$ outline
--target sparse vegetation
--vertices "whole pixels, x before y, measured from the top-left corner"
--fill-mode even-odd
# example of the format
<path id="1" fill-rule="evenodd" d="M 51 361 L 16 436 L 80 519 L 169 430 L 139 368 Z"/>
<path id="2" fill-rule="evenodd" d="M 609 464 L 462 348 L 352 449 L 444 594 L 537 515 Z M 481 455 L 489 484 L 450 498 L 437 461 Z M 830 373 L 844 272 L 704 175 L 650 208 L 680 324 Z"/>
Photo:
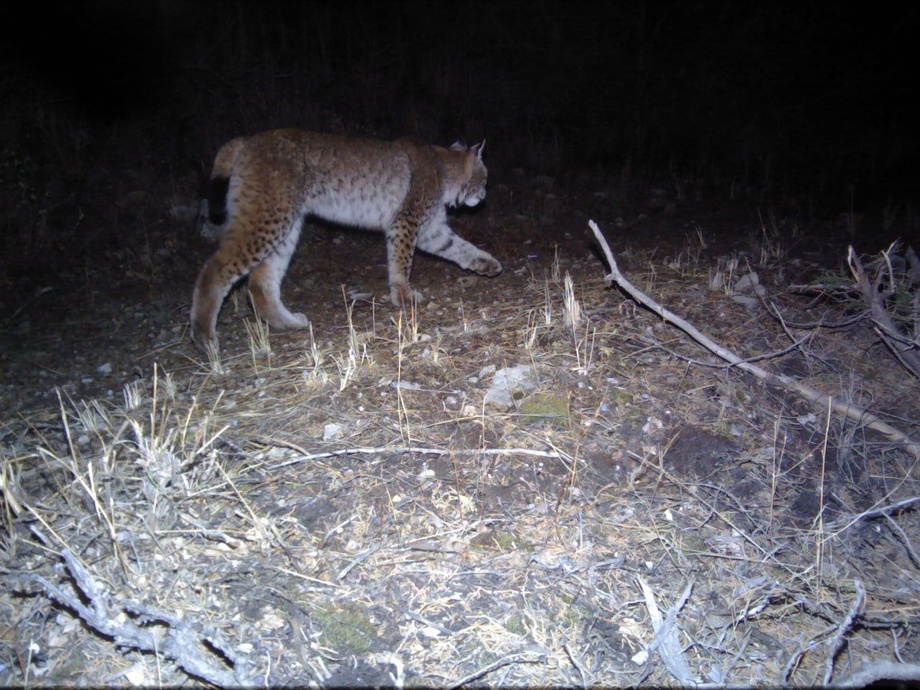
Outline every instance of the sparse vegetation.
<path id="1" fill-rule="evenodd" d="M 813 685 L 916 677 L 920 478 L 913 443 L 920 437 L 917 282 L 909 252 L 919 228 L 912 166 L 913 119 L 874 89 L 885 63 L 858 51 L 871 27 L 809 22 L 808 9 L 725 4 L 698 16 L 690 5 L 651 2 L 640 11 L 609 4 L 605 19 L 538 0 L 436 16 L 411 4 L 250 3 L 136 6 L 111 36 L 92 6 L 63 30 L 44 20 L 42 41 L 6 40 L 0 87 L 6 107 L 0 117 L 0 605 L 0 681 L 8 685 L 347 685 L 430 686 Z M 504 261 L 502 277 L 485 281 L 420 255 L 412 277 L 430 301 L 396 312 L 386 297 L 385 249 L 379 237 L 308 223 L 282 290 L 312 320 L 309 331 L 268 333 L 238 286 L 221 313 L 222 352 L 197 353 L 188 339 L 188 305 L 195 276 L 209 250 L 194 226 L 201 181 L 217 147 L 233 136 L 279 126 L 440 142 L 486 138 L 490 183 L 485 208 L 457 213 L 451 223 Z M 601 218 L 625 274 L 648 294 L 751 364 L 825 395 L 808 401 L 725 364 L 602 279 L 607 270 L 585 224 Z M 814 44 L 837 79 L 803 87 L 800 66 Z M 49 69 L 26 60 L 32 47 L 51 43 L 74 57 Z M 528 383 L 508 390 L 508 404 L 488 402 L 501 373 L 526 369 Z M 123 62 L 105 51 L 124 37 L 151 62 Z M 826 25 L 848 55 L 827 48 Z M 868 102 L 870 122 L 846 120 Z M 907 25 L 891 20 L 885 41 Z"/>
<path id="2" fill-rule="evenodd" d="M 859 601 L 859 620 L 898 622 L 885 612 L 897 596 L 845 573 L 861 564 L 861 545 L 879 532 L 856 529 L 866 521 L 887 520 L 907 545 L 914 538 L 909 503 L 917 481 L 908 457 L 879 446 L 866 429 L 802 410 L 728 374 L 692 369 L 642 336 L 658 319 L 647 312 L 620 319 L 614 295 L 602 288 L 597 263 L 558 258 L 567 280 L 552 284 L 548 307 L 557 315 L 577 313 L 595 329 L 590 370 L 579 366 L 570 316 L 542 325 L 526 357 L 540 370 L 539 388 L 514 401 L 513 408 L 474 411 L 488 381 L 468 378 L 506 342 L 509 354 L 545 304 L 542 292 L 503 293 L 500 316 L 489 320 L 489 338 L 470 348 L 484 322 L 449 323 L 459 299 L 423 311 L 412 333 L 400 323 L 374 324 L 375 310 L 346 308 L 341 315 L 345 337 L 330 348 L 332 360 L 355 356 L 358 370 L 333 393 L 314 373 L 323 369 L 315 337 L 274 336 L 272 366 L 259 365 L 259 384 L 253 388 L 250 338 L 228 343 L 222 384 L 195 383 L 196 371 L 162 373 L 124 387 L 124 404 L 60 398 L 58 425 L 23 429 L 41 439 L 36 454 L 2 455 L 8 555 L 27 553 L 37 538 L 49 555 L 66 549 L 91 565 L 85 576 L 106 581 L 111 605 L 131 607 L 126 587 L 144 592 L 148 613 L 177 636 L 187 629 L 168 617 L 197 620 L 226 642 L 232 620 L 236 642 L 229 657 L 187 656 L 172 647 L 159 674 L 205 668 L 195 677 L 252 682 L 267 640 L 290 629 L 299 639 L 273 666 L 273 673 L 319 683 L 387 677 L 398 661 L 406 683 L 455 681 L 503 661 L 504 683 L 532 684 L 537 676 L 593 684 L 615 674 L 667 673 L 646 650 L 654 637 L 631 572 L 638 569 L 662 609 L 680 595 L 690 569 L 699 573 L 671 628 L 698 641 L 683 651 L 693 678 L 709 667 L 735 683 L 822 681 L 828 654 L 807 645 Z M 108 657 L 105 625 L 87 612 L 93 655 L 147 682 L 157 678 L 139 636 L 126 656 Z M 849 653 L 870 661 L 882 640 L 866 628 L 848 635 Z M 833 337 L 810 340 L 809 349 L 841 363 L 858 353 Z M 60 641 L 88 633 L 66 627 L 66 616 L 39 652 L 61 657 Z M 767 313 L 748 325 L 767 339 L 786 336 Z M 754 629 L 777 647 L 771 658 L 744 647 Z M 12 590 L 61 597 L 38 580 L 25 578 Z M 433 328 L 448 359 L 435 364 L 427 354 Z M 657 283 L 664 294 L 683 291 L 684 279 Z M 888 556 L 910 571 L 909 547 Z M 886 397 L 874 405 L 897 410 L 899 400 Z M 678 389 L 663 383 L 676 378 L 697 381 Z M 726 295 L 720 309 L 742 312 Z M 30 534 L 21 528 L 25 515 L 35 520 Z M 42 477 L 56 477 L 51 489 L 41 489 Z M 873 368 L 880 382 L 892 372 Z"/>

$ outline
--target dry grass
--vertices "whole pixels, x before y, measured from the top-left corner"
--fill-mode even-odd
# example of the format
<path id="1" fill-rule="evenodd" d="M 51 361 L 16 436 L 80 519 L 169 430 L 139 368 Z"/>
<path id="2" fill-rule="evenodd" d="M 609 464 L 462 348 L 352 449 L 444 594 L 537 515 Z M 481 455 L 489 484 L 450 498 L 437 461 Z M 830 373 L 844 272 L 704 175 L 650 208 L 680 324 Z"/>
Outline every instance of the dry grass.
<path id="1" fill-rule="evenodd" d="M 4 562 L 16 563 L 0 601 L 6 626 L 3 676 L 22 685 L 76 682 L 166 684 L 228 677 L 240 683 L 440 685 L 667 685 L 689 680 L 716 685 L 815 685 L 874 661 L 915 657 L 918 604 L 916 504 L 878 511 L 919 494 L 916 463 L 870 434 L 725 369 L 688 364 L 705 356 L 651 314 L 621 309 L 621 296 L 604 288 L 601 267 L 590 261 L 561 260 L 557 255 L 545 276 L 531 275 L 527 288 L 489 305 L 485 299 L 448 302 L 379 322 L 377 312 L 346 301 L 346 327 L 322 347 L 311 332 L 281 336 L 247 326 L 247 341 L 227 345 L 220 367 L 154 375 L 125 389 L 122 403 L 60 399 L 55 418 L 24 420 L 20 453 L 3 452 Z M 696 242 L 675 264 L 634 280 L 652 284 L 657 297 L 744 354 L 780 350 L 789 336 L 769 314 L 747 310 L 710 281 Z M 916 433 L 916 406 L 903 408 L 903 380 L 886 364 L 860 357 L 848 340 L 823 333 L 773 364 L 796 369 L 813 384 L 891 412 Z M 140 643 L 118 650 L 101 628 L 102 612 L 132 630 L 198 636 L 205 672 L 180 652 L 140 653 Z M 537 388 L 514 393 L 509 409 L 483 405 L 491 371 L 526 364 L 536 372 Z M 50 582 L 101 618 L 78 625 L 72 607 L 49 612 Z M 88 575 L 74 562 L 61 577 L 61 553 L 73 553 Z M 739 264 L 715 261 L 715 272 L 734 276 Z M 634 257 L 633 266 L 651 265 L 651 257 Z"/>

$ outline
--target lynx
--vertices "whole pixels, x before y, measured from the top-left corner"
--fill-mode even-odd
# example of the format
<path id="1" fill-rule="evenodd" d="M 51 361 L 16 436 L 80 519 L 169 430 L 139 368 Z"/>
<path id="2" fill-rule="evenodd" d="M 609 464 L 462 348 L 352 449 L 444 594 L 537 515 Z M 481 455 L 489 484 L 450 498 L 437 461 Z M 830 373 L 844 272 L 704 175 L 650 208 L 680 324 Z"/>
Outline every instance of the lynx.
<path id="1" fill-rule="evenodd" d="M 446 206 L 477 206 L 486 196 L 487 169 L 482 160 L 484 142 L 469 148 L 457 143 L 448 149 L 407 139 L 390 142 L 342 137 L 288 129 L 270 131 L 229 141 L 217 153 L 212 170 L 208 200 L 209 223 L 217 228 L 221 243 L 200 272 L 194 290 L 191 312 L 191 338 L 201 350 L 217 349 L 216 322 L 224 298 L 238 280 L 248 275 L 249 292 L 256 313 L 277 330 L 304 328 L 310 324 L 303 314 L 290 312 L 280 300 L 280 286 L 297 243 L 305 216 L 312 216 L 336 223 L 382 231 L 386 235 L 390 297 L 395 306 L 404 307 L 419 295 L 408 286 L 415 247 L 484 276 L 497 276 L 503 268 L 495 258 L 455 234 L 446 221 Z"/>

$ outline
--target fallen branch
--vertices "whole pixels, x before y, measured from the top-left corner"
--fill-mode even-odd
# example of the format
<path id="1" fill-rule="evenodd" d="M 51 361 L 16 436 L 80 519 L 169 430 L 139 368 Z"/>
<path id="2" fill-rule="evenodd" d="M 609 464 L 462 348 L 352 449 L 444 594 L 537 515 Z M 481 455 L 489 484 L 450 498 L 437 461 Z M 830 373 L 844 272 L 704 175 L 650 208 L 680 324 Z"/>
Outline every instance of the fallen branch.
<path id="1" fill-rule="evenodd" d="M 719 345 L 689 323 L 663 307 L 636 288 L 621 274 L 609 246 L 595 222 L 591 220 L 589 225 L 600 243 L 610 267 L 610 273 L 603 279 L 608 282 L 614 282 L 635 300 L 658 315 L 665 321 L 678 327 L 705 348 L 722 359 L 771 385 L 775 385 L 797 393 L 806 400 L 825 409 L 829 408 L 838 414 L 877 431 L 915 457 L 920 459 L 920 444 L 868 411 L 846 402 L 842 402 L 788 376 L 769 372 L 739 357 L 731 351 Z"/>
<path id="2" fill-rule="evenodd" d="M 866 592 L 860 580 L 856 579 L 854 583 L 856 591 L 856 596 L 845 618 L 838 627 L 837 631 L 833 638 L 829 641 L 828 646 L 829 650 L 825 662 L 825 674 L 823 680 L 825 686 L 829 684 L 833 674 L 835 660 L 840 650 L 843 645 L 845 636 L 851 631 L 854 620 L 859 612 L 865 598 Z"/>
<path id="3" fill-rule="evenodd" d="M 898 502 L 894 504 L 871 510 L 865 511 L 857 515 L 846 515 L 826 525 L 829 530 L 845 530 L 860 521 L 878 517 L 884 518 L 896 535 L 904 544 L 910 558 L 916 567 L 920 568 L 920 554 L 915 550 L 909 537 L 896 521 L 892 518 L 891 514 L 914 509 L 913 506 L 920 502 L 920 497 L 915 496 Z"/>
<path id="4" fill-rule="evenodd" d="M 685 687 L 697 685 L 693 677 L 678 636 L 677 617 L 692 592 L 693 582 L 688 583 L 683 592 L 679 601 L 667 611 L 667 615 L 663 618 L 649 584 L 638 574 L 637 581 L 641 588 L 655 633 L 652 643 L 645 650 L 650 653 L 657 650 L 668 671 L 673 675 L 680 685 Z"/>
<path id="5" fill-rule="evenodd" d="M 318 453 L 309 453 L 298 445 L 285 441 L 274 439 L 263 439 L 268 445 L 288 448 L 301 454 L 301 456 L 271 466 L 267 469 L 272 470 L 307 461 L 350 455 L 412 454 L 421 454 L 445 456 L 450 455 L 523 455 L 546 458 L 563 459 L 568 458 L 563 453 L 552 451 L 544 451 L 521 448 L 497 449 L 442 449 L 426 447 L 353 447 Z"/>
<path id="6" fill-rule="evenodd" d="M 876 325 L 876 333 L 897 361 L 916 378 L 920 380 L 920 356 L 916 351 L 918 344 L 899 332 L 885 305 L 886 301 L 897 293 L 895 273 L 890 256 L 897 246 L 893 245 L 881 255 L 885 261 L 879 260 L 875 278 L 871 280 L 851 245 L 848 249 L 848 265 L 856 281 L 856 287 L 870 311 L 871 317 Z M 882 289 L 882 283 L 887 271 L 888 287 Z M 916 304 L 917 295 L 913 299 Z M 915 323 L 915 329 L 919 326 Z"/>
<path id="7" fill-rule="evenodd" d="M 454 682 L 447 686 L 447 690 L 455 690 L 484 676 L 489 674 L 498 669 L 511 664 L 537 664 L 546 663 L 546 654 L 532 653 L 520 653 L 507 656 L 480 669 Z"/>
<path id="8" fill-rule="evenodd" d="M 865 688 L 879 681 L 920 681 L 920 663 L 900 663 L 884 661 L 869 664 L 858 669 L 853 673 L 834 683 L 835 688 Z M 888 687 L 887 683 L 884 687 Z"/>
<path id="9" fill-rule="evenodd" d="M 889 505 L 864 511 L 854 516 L 850 515 L 832 522 L 828 523 L 827 527 L 831 529 L 847 528 L 861 520 L 865 520 L 881 516 L 886 517 L 892 513 L 896 513 L 910 509 L 915 505 L 920 503 L 920 496 L 914 496 Z"/>
<path id="10" fill-rule="evenodd" d="M 37 574 L 30 579 L 41 586 L 47 597 L 72 610 L 92 629 L 105 636 L 113 639 L 117 646 L 135 649 L 145 653 L 160 654 L 175 661 L 189 676 L 223 687 L 255 684 L 231 646 L 219 634 L 193 630 L 191 623 L 156 611 L 141 603 L 126 601 L 119 604 L 111 601 L 111 593 L 101 585 L 70 550 L 64 548 L 62 555 L 75 586 L 71 591 L 64 590 Z M 165 628 L 165 635 L 157 634 Z"/>

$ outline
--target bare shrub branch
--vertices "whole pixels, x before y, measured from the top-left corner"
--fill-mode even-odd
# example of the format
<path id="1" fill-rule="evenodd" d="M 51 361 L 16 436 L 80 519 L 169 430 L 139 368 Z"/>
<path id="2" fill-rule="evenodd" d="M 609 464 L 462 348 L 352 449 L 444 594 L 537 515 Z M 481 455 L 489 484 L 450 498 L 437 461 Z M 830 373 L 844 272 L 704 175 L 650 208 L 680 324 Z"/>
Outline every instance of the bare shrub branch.
<path id="1" fill-rule="evenodd" d="M 920 444 L 898 429 L 888 424 L 870 412 L 847 402 L 842 402 L 788 376 L 769 372 L 755 365 L 716 343 L 689 323 L 663 307 L 632 285 L 620 272 L 607 242 L 596 223 L 591 219 L 589 225 L 600 243 L 610 267 L 610 272 L 604 279 L 608 282 L 614 282 L 640 304 L 657 314 L 665 321 L 680 328 L 698 343 L 720 358 L 770 384 L 785 388 L 798 394 L 806 400 L 824 409 L 831 409 L 838 414 L 877 431 L 915 457 L 920 458 Z"/>
<path id="2" fill-rule="evenodd" d="M 889 299 L 896 295 L 899 288 L 891 260 L 891 254 L 897 247 L 893 243 L 882 255 L 883 260 L 878 262 L 874 279 L 870 279 L 865 268 L 851 245 L 848 249 L 847 262 L 856 282 L 856 287 L 869 309 L 871 317 L 876 325 L 875 330 L 879 337 L 895 358 L 911 375 L 920 380 L 920 354 L 918 354 L 918 343 L 900 332 L 886 306 Z M 913 331 L 917 334 L 918 326 L 916 313 L 920 292 L 916 292 L 912 300 L 914 316 Z"/>
<path id="3" fill-rule="evenodd" d="M 112 602 L 110 592 L 101 585 L 69 549 L 63 549 L 62 555 L 68 570 L 75 583 L 74 591 L 66 591 L 37 574 L 30 579 L 41 586 L 47 596 L 73 611 L 92 629 L 105 636 L 112 638 L 116 645 L 154 654 L 159 653 L 175 661 L 189 675 L 219 686 L 238 686 L 253 683 L 230 645 L 217 633 L 195 630 L 191 623 L 156 611 L 142 603 L 127 601 L 119 603 Z M 156 633 L 164 628 L 166 632 L 162 637 Z M 88 600 L 88 606 L 83 603 L 82 596 Z M 221 668 L 222 664 L 234 668 Z"/>

